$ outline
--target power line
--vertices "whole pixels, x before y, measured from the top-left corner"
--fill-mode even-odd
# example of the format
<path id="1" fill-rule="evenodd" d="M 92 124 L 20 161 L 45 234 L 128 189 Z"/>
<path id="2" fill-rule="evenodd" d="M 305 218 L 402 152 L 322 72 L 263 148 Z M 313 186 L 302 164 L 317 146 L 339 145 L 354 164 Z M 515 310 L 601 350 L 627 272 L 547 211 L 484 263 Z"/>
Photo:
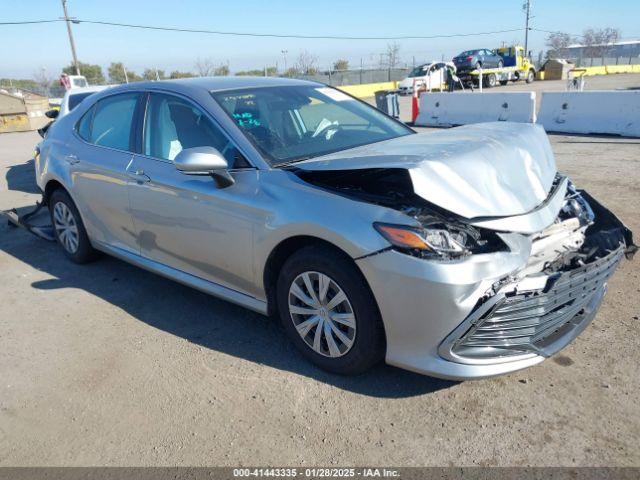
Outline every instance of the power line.
<path id="1" fill-rule="evenodd" d="M 63 19 L 53 19 L 51 20 L 38 20 L 26 21 L 4 22 L 0 22 L 0 25 L 20 25 L 33 24 L 50 23 L 66 21 Z"/>
<path id="2" fill-rule="evenodd" d="M 392 40 L 415 39 L 430 39 L 460 37 L 488 35 L 521 31 L 522 28 L 486 32 L 464 33 L 434 35 L 426 36 L 414 35 L 392 36 L 382 36 L 378 37 L 368 36 L 343 36 L 321 35 L 284 34 L 266 33 L 257 33 L 225 31 L 156 26 L 99 21 L 77 19 L 75 22 L 80 23 L 96 24 L 121 27 L 190 33 L 198 33 L 233 36 L 261 37 L 308 39 L 350 40 Z"/>
<path id="3" fill-rule="evenodd" d="M 316 35 L 288 34 L 240 32 L 173 27 L 120 23 L 95 20 L 86 20 L 74 18 L 70 21 L 78 25 L 82 23 L 100 25 L 129 28 L 176 32 L 209 34 L 227 36 L 261 37 L 282 38 L 307 39 L 346 40 L 397 40 L 420 39 L 432 39 L 476 36 L 489 35 L 522 31 L 522 28 L 482 32 L 429 35 L 371 36 Z M 58 19 L 54 20 L 44 20 L 13 22 L 0 22 L 0 25 L 18 25 L 36 23 L 44 23 L 66 21 L 63 19 Z"/>

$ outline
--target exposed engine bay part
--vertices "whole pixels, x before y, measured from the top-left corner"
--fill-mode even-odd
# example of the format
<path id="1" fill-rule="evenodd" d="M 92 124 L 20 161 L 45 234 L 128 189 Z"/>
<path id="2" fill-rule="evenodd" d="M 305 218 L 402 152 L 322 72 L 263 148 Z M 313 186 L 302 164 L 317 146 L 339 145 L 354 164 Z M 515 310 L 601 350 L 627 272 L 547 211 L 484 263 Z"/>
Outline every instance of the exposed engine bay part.
<path id="1" fill-rule="evenodd" d="M 470 254 L 506 250 L 507 246 L 496 233 L 490 230 L 472 226 L 459 216 L 430 203 L 412 192 L 409 171 L 402 169 L 380 169 L 333 171 L 308 171 L 296 170 L 296 174 L 304 181 L 346 197 L 379 205 L 401 211 L 415 220 L 415 224 L 411 226 L 377 224 L 373 226 L 395 247 L 417 257 L 449 260 L 461 258 Z"/>

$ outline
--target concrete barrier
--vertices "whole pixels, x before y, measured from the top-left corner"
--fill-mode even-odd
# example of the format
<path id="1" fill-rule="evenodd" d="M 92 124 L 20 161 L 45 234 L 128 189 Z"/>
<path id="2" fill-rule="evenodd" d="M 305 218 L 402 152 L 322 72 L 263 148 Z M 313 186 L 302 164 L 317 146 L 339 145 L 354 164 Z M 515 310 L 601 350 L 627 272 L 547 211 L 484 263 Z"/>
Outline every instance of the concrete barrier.
<path id="1" fill-rule="evenodd" d="M 584 91 L 580 92 L 543 92 L 537 123 L 541 124 L 547 132 L 575 133 L 584 134 L 609 134 L 633 137 L 640 137 L 640 91 Z"/>
<path id="2" fill-rule="evenodd" d="M 441 93 L 426 93 L 420 95 L 419 108 L 419 113 L 415 123 L 416 126 L 450 126 L 495 121 L 506 121 L 526 123 L 535 123 L 535 92 L 511 92 L 481 93 L 477 92 Z"/>

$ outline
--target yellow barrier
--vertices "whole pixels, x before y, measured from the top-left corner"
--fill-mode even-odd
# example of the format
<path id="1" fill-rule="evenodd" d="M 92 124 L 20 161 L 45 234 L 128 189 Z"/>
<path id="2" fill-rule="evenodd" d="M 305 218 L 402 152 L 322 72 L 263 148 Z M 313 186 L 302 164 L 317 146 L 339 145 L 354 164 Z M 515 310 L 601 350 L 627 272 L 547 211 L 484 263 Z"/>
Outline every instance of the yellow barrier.
<path id="1" fill-rule="evenodd" d="M 379 83 L 375 83 L 356 85 L 341 86 L 335 87 L 351 95 L 356 97 L 361 98 L 373 97 L 375 92 L 381 90 L 396 90 L 398 82 L 383 82 Z"/>
<path id="2" fill-rule="evenodd" d="M 601 66 L 583 67 L 579 69 L 585 71 L 580 75 L 585 76 L 605 75 L 609 74 L 630 73 L 640 73 L 640 64 L 636 65 L 611 65 Z"/>

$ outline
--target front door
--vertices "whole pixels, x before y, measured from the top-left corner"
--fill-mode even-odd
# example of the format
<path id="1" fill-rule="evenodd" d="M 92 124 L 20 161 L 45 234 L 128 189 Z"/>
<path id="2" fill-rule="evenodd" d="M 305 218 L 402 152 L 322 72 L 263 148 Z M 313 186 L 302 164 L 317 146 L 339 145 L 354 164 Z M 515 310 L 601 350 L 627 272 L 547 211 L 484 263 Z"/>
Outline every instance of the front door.
<path id="1" fill-rule="evenodd" d="M 254 293 L 253 280 L 253 224 L 258 213 L 251 205 L 257 193 L 258 171 L 241 161 L 234 146 L 207 115 L 186 99 L 168 94 L 151 93 L 147 104 L 141 154 L 134 157 L 129 171 L 140 178 L 130 184 L 130 200 L 137 238 L 143 256 L 173 268 L 245 293 Z M 183 174 L 176 169 L 172 161 L 181 150 L 199 146 L 212 146 L 225 155 L 236 184 L 226 188 L 218 188 L 210 176 L 196 176 Z"/>

